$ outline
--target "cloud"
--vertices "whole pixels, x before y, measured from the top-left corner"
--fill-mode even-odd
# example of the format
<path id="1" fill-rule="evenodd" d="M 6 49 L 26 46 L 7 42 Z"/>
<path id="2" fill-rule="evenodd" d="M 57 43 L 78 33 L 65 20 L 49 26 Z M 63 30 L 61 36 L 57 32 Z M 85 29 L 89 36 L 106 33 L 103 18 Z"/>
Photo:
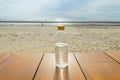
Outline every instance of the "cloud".
<path id="1" fill-rule="evenodd" d="M 55 20 L 61 18 L 59 19 L 76 20 L 120 20 L 120 1 L 118 0 L 0 0 L 0 19 L 19 20 Z"/>
<path id="2" fill-rule="evenodd" d="M 45 0 L 18 0 L 4 1 L 2 0 L 0 3 L 1 4 L 3 5 L 0 5 L 0 13 L 1 13 L 0 17 L 5 17 L 5 18 L 7 17 L 11 19 L 14 19 L 12 18 L 17 19 L 44 19 L 44 17 L 51 17 L 49 16 L 53 14 L 53 18 L 55 13 L 56 15 L 58 14 L 54 11 L 61 6 L 62 6 L 62 4 L 66 2 L 67 1 L 61 0 L 61 1 L 59 0 L 49 0 L 51 1 Z M 60 2 L 64 2 L 62 3 Z"/>
<path id="3" fill-rule="evenodd" d="M 117 1 L 111 0 L 93 0 L 86 2 L 86 3 L 83 7 L 79 9 L 80 8 L 77 8 L 74 10 L 68 12 L 67 15 L 70 16 L 74 16 L 75 19 L 84 20 L 82 19 L 87 20 L 120 20 L 119 17 L 120 19 L 120 1 L 116 0 Z"/>

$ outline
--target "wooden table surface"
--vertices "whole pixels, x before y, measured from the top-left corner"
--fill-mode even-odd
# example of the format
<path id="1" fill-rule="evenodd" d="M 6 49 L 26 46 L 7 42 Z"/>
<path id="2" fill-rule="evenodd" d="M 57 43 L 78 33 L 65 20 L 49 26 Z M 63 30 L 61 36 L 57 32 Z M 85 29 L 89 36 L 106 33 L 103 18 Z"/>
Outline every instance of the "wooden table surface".
<path id="1" fill-rule="evenodd" d="M 69 56 L 68 64 L 68 68 L 62 69 L 56 68 L 55 63 L 55 55 L 54 53 L 46 54 L 22 54 L 24 53 L 18 54 L 0 54 L 0 80 L 120 80 L 120 51 L 109 51 L 107 52 L 98 52 L 80 53 L 69 53 L 68 58 Z"/>

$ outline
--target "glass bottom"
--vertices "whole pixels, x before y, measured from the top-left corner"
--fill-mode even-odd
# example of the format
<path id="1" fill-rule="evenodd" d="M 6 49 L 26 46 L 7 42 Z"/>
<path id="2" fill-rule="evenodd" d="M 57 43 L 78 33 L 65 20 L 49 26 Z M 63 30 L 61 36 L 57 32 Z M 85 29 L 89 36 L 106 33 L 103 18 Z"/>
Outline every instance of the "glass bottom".
<path id="1" fill-rule="evenodd" d="M 56 64 L 56 67 L 60 68 L 64 68 L 68 67 L 68 64 Z"/>

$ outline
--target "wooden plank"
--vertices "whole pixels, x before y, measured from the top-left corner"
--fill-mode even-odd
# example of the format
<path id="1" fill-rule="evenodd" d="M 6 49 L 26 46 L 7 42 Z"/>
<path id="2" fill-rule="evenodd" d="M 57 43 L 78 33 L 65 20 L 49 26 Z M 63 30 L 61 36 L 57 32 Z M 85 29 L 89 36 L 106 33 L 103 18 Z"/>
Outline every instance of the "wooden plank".
<path id="1" fill-rule="evenodd" d="M 44 54 L 44 56 L 40 66 L 38 70 L 34 80 L 53 80 L 54 78 L 55 67 L 55 63 L 54 54 Z"/>
<path id="2" fill-rule="evenodd" d="M 15 55 L 13 54 L 0 54 L 0 64 L 7 60 L 9 57 Z"/>
<path id="3" fill-rule="evenodd" d="M 4 55 L 6 54 L 0 54 L 0 60 L 6 56 L 8 56 L 8 54 Z"/>
<path id="4" fill-rule="evenodd" d="M 112 58 L 119 63 L 120 63 L 120 51 L 106 51 L 105 54 L 106 54 Z"/>
<path id="5" fill-rule="evenodd" d="M 32 80 L 33 77 L 35 73 L 39 63 L 42 57 L 42 55 L 40 54 L 16 54 L 14 55 L 13 55 L 7 58 L 4 62 L 0 63 L 0 80 Z"/>
<path id="6" fill-rule="evenodd" d="M 73 80 L 85 80 L 84 75 L 83 75 L 79 66 L 73 54 L 71 53 L 69 53 L 68 58 L 69 56 L 68 66 L 69 64 L 68 68 L 64 69 L 62 69 L 56 68 L 55 63 L 55 54 L 45 54 L 44 58 L 43 59 L 36 75 L 35 80 L 67 80 L 65 79 L 70 80 L 68 79 Z"/>
<path id="7" fill-rule="evenodd" d="M 4 59 L 2 58 L 9 56 L 11 54 L 0 54 L 0 59 Z"/>
<path id="8" fill-rule="evenodd" d="M 75 53 L 77 59 L 83 71 L 83 73 L 84 73 L 87 80 L 120 80 L 120 64 L 119 64 L 115 61 L 103 53 L 101 52 L 97 52 L 95 53 Z"/>
<path id="9" fill-rule="evenodd" d="M 69 64 L 67 65 L 69 65 L 68 69 L 69 69 L 70 80 L 85 80 L 85 78 L 78 64 L 74 55 L 72 54 L 70 54 L 69 57 Z"/>

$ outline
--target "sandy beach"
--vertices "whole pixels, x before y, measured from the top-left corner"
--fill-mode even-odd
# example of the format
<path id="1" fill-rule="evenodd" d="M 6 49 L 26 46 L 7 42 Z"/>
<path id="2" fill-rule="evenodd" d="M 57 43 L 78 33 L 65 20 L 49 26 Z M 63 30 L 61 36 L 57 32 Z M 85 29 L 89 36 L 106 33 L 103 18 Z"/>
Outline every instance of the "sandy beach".
<path id="1" fill-rule="evenodd" d="M 55 49 L 54 42 L 55 44 L 55 34 L 57 30 L 55 29 L 58 27 L 54 26 L 0 26 L 0 53 L 53 53 Z M 97 51 L 101 51 L 116 50 L 120 50 L 120 26 L 90 26 L 92 27 L 84 26 L 66 26 L 65 32 L 67 33 L 67 38 L 69 50 L 69 52 L 80 52 Z"/>

